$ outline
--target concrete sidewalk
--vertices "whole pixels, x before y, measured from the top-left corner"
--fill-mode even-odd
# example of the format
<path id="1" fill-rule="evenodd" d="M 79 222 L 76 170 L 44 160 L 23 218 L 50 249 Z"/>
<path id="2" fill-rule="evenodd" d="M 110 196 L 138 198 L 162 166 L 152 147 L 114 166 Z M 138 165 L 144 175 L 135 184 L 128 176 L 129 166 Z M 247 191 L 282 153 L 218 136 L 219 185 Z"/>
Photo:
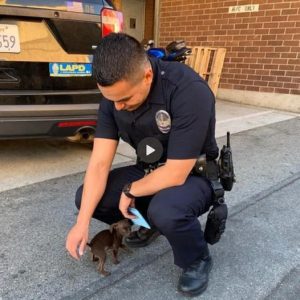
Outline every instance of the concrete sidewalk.
<path id="1" fill-rule="evenodd" d="M 210 277 L 209 289 L 198 299 L 298 299 L 300 292 L 299 286 L 300 264 L 300 211 L 299 207 L 300 177 L 300 121 L 298 117 L 288 120 L 233 134 L 232 143 L 237 180 L 234 190 L 226 195 L 230 211 L 226 232 L 219 243 L 210 248 L 215 264 Z M 107 264 L 107 269 L 113 272 L 108 278 L 99 277 L 94 263 L 90 260 L 87 252 L 79 262 L 70 258 L 64 247 L 66 235 L 76 218 L 76 210 L 74 206 L 74 192 L 83 179 L 84 173 L 79 173 L 34 184 L 0 193 L 1 220 L 0 255 L 0 299 L 103 299 L 180 299 L 184 298 L 175 291 L 180 270 L 174 265 L 171 249 L 164 237 L 160 237 L 155 243 L 143 249 L 134 250 L 132 254 L 121 253 L 121 263 L 117 265 Z M 94 220 L 91 225 L 90 237 L 107 226 Z M 222 137 L 217 140 L 220 147 L 226 140 Z M 200 221 L 205 223 L 205 217 Z"/>

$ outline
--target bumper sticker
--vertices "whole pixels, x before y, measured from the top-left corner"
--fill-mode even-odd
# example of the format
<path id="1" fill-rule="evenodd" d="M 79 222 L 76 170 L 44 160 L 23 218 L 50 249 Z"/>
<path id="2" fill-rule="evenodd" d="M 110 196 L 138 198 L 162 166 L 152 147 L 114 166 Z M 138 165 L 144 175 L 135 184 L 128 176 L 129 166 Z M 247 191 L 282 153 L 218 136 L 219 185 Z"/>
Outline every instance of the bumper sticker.
<path id="1" fill-rule="evenodd" d="M 79 13 L 83 12 L 83 6 L 82 2 L 76 1 L 72 1 L 68 0 L 67 3 L 67 10 L 70 11 L 75 12 L 79 12 Z"/>
<path id="2" fill-rule="evenodd" d="M 74 77 L 87 76 L 91 76 L 92 74 L 92 64 L 78 63 L 49 63 L 49 72 L 51 77 Z"/>

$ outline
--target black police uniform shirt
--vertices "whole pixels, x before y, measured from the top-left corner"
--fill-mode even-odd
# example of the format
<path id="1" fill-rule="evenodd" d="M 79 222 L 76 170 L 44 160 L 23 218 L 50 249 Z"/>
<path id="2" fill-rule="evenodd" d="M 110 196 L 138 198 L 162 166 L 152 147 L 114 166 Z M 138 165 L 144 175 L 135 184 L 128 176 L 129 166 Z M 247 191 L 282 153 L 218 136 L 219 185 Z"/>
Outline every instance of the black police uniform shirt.
<path id="1" fill-rule="evenodd" d="M 215 159 L 218 155 L 218 149 L 215 138 L 215 101 L 214 96 L 207 84 L 200 76 L 189 67 L 181 63 L 164 61 L 154 58 L 149 58 L 151 63 L 154 75 L 153 80 L 148 97 L 144 103 L 134 111 L 117 111 L 112 101 L 102 98 L 99 106 L 97 126 L 95 134 L 95 138 L 103 138 L 119 140 L 121 138 L 132 146 L 136 150 L 140 141 L 147 137 L 157 138 L 163 145 L 163 154 L 159 162 L 163 162 L 167 159 L 187 159 L 196 158 L 201 154 L 206 154 L 207 159 Z M 166 111 L 170 115 L 171 121 L 171 127 L 168 133 L 160 130 L 156 120 L 156 113 L 161 110 Z"/>

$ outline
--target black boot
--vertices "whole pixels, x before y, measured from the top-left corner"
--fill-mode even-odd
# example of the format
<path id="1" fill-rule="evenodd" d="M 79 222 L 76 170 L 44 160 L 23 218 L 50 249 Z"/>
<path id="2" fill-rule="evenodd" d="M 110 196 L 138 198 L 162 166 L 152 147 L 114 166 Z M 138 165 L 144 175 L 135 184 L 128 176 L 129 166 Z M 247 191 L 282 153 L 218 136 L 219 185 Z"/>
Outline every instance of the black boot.
<path id="1" fill-rule="evenodd" d="M 213 265 L 212 258 L 209 256 L 204 259 L 197 260 L 197 261 L 191 264 L 188 268 L 184 269 L 179 279 L 178 286 L 178 291 L 182 293 L 187 296 L 195 296 L 199 295 L 205 291 L 208 285 L 208 281 L 209 273 Z"/>
<path id="2" fill-rule="evenodd" d="M 156 239 L 160 234 L 157 230 L 153 229 L 149 229 L 142 227 L 140 227 L 139 230 L 135 231 L 132 232 L 129 236 L 125 238 L 125 244 L 130 247 L 135 248 L 143 247 L 148 245 Z"/>

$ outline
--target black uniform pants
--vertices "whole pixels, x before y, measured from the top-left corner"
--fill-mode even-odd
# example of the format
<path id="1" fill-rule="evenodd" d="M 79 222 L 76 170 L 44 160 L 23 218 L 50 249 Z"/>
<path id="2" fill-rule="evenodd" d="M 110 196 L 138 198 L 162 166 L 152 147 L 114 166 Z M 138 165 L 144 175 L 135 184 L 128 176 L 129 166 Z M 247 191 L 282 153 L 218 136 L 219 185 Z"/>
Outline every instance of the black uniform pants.
<path id="1" fill-rule="evenodd" d="M 198 217 L 209 209 L 212 199 L 212 191 L 208 182 L 204 177 L 189 176 L 183 185 L 169 188 L 162 190 L 153 196 L 139 197 L 135 200 L 136 207 L 148 221 L 152 227 L 160 231 L 168 240 L 172 248 L 174 256 L 174 263 L 182 268 L 186 268 L 197 259 L 208 255 L 208 248 L 199 222 Z M 95 210 L 93 217 L 106 223 L 111 224 L 124 218 L 118 208 L 121 192 L 123 187 L 126 183 L 135 181 L 144 177 L 144 171 L 139 165 L 117 168 L 112 170 L 109 175 L 106 190 L 101 200 Z M 80 208 L 83 186 L 80 186 L 76 194 L 76 198 L 75 202 L 78 209 Z"/>

